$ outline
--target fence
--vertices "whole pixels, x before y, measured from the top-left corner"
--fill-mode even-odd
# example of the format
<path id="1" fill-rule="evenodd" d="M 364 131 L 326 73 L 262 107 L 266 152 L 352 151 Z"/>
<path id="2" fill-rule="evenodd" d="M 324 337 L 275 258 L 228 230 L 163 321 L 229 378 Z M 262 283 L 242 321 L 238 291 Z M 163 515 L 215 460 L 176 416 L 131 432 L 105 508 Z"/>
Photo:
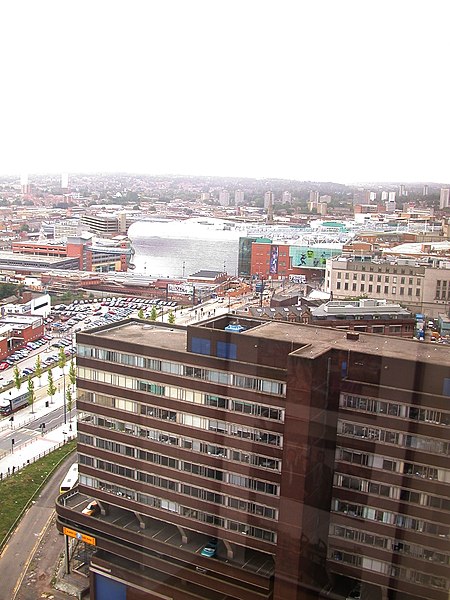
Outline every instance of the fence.
<path id="1" fill-rule="evenodd" d="M 0 481 L 17 473 L 23 468 L 30 464 L 31 464 L 42 458 L 55 450 L 63 446 L 75 438 L 75 434 L 67 437 L 65 441 L 55 443 L 44 451 L 30 458 L 23 462 L 21 466 L 13 466 L 13 468 L 8 467 L 5 473 L 0 471 Z M 19 447 L 22 448 L 38 440 L 32 439 Z M 6 455 L 11 455 L 8 451 L 3 457 Z"/>

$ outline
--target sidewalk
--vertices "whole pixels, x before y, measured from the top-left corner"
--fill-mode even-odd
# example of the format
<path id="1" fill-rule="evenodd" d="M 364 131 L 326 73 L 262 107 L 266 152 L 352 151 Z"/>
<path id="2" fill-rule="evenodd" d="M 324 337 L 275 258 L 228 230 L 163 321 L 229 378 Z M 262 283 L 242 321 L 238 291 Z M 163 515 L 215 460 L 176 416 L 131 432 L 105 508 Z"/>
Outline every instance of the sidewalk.
<path id="1" fill-rule="evenodd" d="M 45 431 L 43 436 L 38 430 L 34 438 L 14 448 L 14 451 L 0 456 L 0 479 L 9 475 L 47 454 L 76 436 L 76 411 L 74 406 L 71 411 L 72 421 L 67 413 L 67 424 L 60 425 Z M 63 406 L 63 392 L 61 391 L 53 396 L 53 404 L 46 394 L 37 394 L 39 398 L 33 405 L 33 414 L 31 414 L 30 406 L 14 414 L 14 421 L 10 422 L 6 416 L 5 423 L 0 430 L 0 435 L 5 435 L 23 427 L 37 419 L 50 413 L 56 408 Z"/>

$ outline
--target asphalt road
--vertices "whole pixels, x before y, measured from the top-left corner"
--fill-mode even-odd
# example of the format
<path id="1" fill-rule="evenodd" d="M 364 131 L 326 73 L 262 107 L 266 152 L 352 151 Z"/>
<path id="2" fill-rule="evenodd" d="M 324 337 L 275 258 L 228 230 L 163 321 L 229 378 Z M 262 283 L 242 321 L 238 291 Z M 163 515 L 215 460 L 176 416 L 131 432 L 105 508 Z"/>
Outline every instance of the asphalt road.
<path id="1" fill-rule="evenodd" d="M 33 420 L 17 429 L 13 430 L 5 430 L 0 433 L 0 456 L 5 452 L 10 452 L 12 447 L 11 440 L 14 439 L 14 448 L 18 448 L 23 444 L 28 442 L 38 436 L 40 436 L 43 430 L 41 426 L 45 425 L 45 431 L 49 431 L 63 422 L 63 407 L 59 407 L 54 410 Z"/>
<path id="2" fill-rule="evenodd" d="M 0 600 L 34 600 L 42 595 L 36 591 L 36 585 L 42 586 L 50 583 L 55 563 L 63 548 L 63 536 L 58 535 L 55 527 L 51 524 L 55 510 L 55 500 L 59 492 L 59 486 L 69 466 L 73 460 L 73 456 L 69 456 L 60 466 L 26 513 L 0 556 Z M 42 565 L 38 564 L 36 554 L 41 540 L 46 532 L 51 535 L 51 542 L 46 544 L 46 549 Z M 33 567 L 30 572 L 35 574 L 34 580 L 23 581 L 29 567 Z M 24 582 L 25 592 L 18 590 Z"/>

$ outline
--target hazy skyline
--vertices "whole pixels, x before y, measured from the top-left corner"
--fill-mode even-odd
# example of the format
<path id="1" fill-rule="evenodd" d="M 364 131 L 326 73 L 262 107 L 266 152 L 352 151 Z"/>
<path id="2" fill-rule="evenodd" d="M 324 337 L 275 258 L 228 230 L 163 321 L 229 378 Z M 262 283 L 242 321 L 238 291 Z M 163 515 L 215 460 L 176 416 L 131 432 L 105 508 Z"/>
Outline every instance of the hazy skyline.
<path id="1" fill-rule="evenodd" d="M 341 0 L 268 2 L 250 0 L 221 3 L 201 0 L 181 1 L 88 2 L 64 3 L 46 0 L 39 2 L 24 1 L 0 6 L 3 27 L 0 45 L 3 57 L 2 74 L 0 174 L 10 173 L 119 171 L 155 174 L 169 173 L 346 182 L 369 181 L 450 181 L 447 146 L 449 137 L 447 23 L 450 10 L 446 1 L 368 1 Z"/>

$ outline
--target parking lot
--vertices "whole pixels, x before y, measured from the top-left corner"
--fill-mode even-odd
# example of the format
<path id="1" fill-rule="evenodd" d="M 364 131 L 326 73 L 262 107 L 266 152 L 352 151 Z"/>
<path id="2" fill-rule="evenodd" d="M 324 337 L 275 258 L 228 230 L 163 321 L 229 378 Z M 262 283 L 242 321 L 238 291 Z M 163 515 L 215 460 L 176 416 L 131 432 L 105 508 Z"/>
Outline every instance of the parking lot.
<path id="1" fill-rule="evenodd" d="M 121 298 L 117 297 L 108 297 L 100 299 L 75 301 L 69 305 L 62 304 L 56 305 L 52 311 L 53 324 L 52 329 L 57 332 L 64 334 L 70 332 L 76 332 L 87 328 L 96 327 L 124 319 L 132 315 L 136 316 L 141 309 L 145 318 L 149 318 L 154 306 L 158 312 L 172 310 L 177 306 L 177 302 L 158 299 L 146 299 L 134 297 Z"/>

